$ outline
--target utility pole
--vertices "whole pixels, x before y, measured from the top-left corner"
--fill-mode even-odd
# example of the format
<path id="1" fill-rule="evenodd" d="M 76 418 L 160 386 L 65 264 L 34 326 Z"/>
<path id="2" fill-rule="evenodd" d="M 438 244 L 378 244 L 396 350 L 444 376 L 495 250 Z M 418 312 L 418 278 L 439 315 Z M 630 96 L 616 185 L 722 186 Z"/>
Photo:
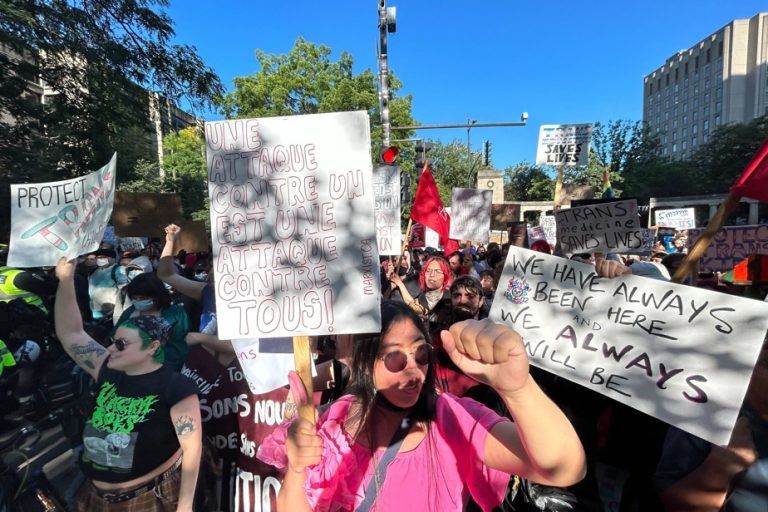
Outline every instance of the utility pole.
<path id="1" fill-rule="evenodd" d="M 388 73 L 388 62 L 387 33 L 396 33 L 396 11 L 395 7 L 386 7 L 386 0 L 379 0 L 378 7 L 378 22 L 380 39 L 379 42 L 379 75 L 380 85 L 379 89 L 380 103 L 380 111 L 382 127 L 382 146 L 385 148 L 390 145 L 390 134 L 389 101 L 390 97 Z"/>

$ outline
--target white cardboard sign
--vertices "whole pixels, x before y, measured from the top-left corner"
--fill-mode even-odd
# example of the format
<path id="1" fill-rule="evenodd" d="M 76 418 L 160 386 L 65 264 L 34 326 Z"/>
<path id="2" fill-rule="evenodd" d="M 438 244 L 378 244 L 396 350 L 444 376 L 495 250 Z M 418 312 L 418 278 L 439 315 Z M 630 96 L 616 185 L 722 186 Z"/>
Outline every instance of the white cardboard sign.
<path id="1" fill-rule="evenodd" d="M 62 256 L 70 259 L 97 250 L 112 213 L 114 197 L 116 153 L 103 168 L 85 176 L 63 181 L 32 184 L 11 184 L 11 219 L 12 227 L 7 265 L 20 268 L 44 266 L 54 266 Z"/>
<path id="2" fill-rule="evenodd" d="M 522 335 L 531 363 L 719 445 L 726 445 L 734 425 L 768 326 L 768 303 L 636 276 L 605 279 L 596 277 L 594 266 L 511 246 L 490 315 L 493 320 L 513 327 Z"/>
<path id="3" fill-rule="evenodd" d="M 223 339 L 258 338 L 304 335 L 319 335 L 340 332 L 378 332 L 380 325 L 380 281 L 374 217 L 374 202 L 368 114 L 363 111 L 297 116 L 208 122 L 205 127 L 219 336 Z"/>
<path id="4" fill-rule="evenodd" d="M 379 166 L 373 170 L 373 182 L 375 201 L 375 217 L 378 251 L 380 256 L 395 256 L 400 254 L 401 246 L 401 233 L 400 220 L 401 216 L 400 193 L 400 169 L 396 166 Z"/>
<path id="5" fill-rule="evenodd" d="M 540 129 L 537 150 L 536 165 L 564 166 L 588 166 L 589 151 L 592 131 L 592 124 L 577 124 L 575 125 L 542 125 Z"/>
<path id="6" fill-rule="evenodd" d="M 288 385 L 288 373 L 295 368 L 292 337 L 283 338 L 260 339 L 245 339 L 231 340 L 236 355 L 251 392 L 257 395 Z M 316 374 L 314 364 L 312 360 L 312 375 Z"/>
<path id="7" fill-rule="evenodd" d="M 485 190 L 462 188 L 453 188 L 452 193 L 452 200 L 450 213 L 451 219 L 449 238 L 456 240 L 468 240 L 488 244 L 491 219 L 491 211 L 493 195 L 493 190 Z"/>
<path id="8" fill-rule="evenodd" d="M 666 227 L 672 227 L 680 230 L 684 230 L 696 228 L 695 213 L 695 208 L 684 208 L 680 209 L 655 210 L 655 225 Z"/>

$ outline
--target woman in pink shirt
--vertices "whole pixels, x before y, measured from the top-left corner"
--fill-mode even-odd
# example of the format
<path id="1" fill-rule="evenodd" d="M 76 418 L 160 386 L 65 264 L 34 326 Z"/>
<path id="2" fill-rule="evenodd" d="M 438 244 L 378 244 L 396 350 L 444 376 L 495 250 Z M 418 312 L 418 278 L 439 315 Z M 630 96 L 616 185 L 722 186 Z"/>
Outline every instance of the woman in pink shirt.
<path id="1" fill-rule="evenodd" d="M 417 315 L 405 305 L 387 301 L 382 304 L 382 334 L 357 340 L 353 360 L 351 392 L 332 404 L 314 425 L 300 418 L 277 432 L 260 447 L 258 457 L 265 462 L 288 469 L 278 499 L 279 511 L 423 510 L 462 511 L 471 496 L 486 511 L 501 503 L 511 473 L 548 485 L 569 486 L 584 477 L 585 455 L 578 437 L 562 412 L 549 400 L 529 375 L 527 358 L 521 338 L 515 331 L 487 320 L 459 322 L 441 333 L 443 345 L 454 362 L 468 375 L 495 388 L 508 408 L 515 423 L 504 419 L 473 400 L 435 392 L 434 358 L 427 332 Z"/>

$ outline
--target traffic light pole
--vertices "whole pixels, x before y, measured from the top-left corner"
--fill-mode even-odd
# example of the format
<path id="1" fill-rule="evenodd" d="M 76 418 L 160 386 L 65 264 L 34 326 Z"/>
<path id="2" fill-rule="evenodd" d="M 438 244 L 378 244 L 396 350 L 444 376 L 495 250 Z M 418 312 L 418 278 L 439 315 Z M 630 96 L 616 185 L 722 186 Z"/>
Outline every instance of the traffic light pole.
<path id="1" fill-rule="evenodd" d="M 390 144 L 389 96 L 388 61 L 387 39 L 388 29 L 388 24 L 386 0 L 379 0 L 378 10 L 380 39 L 379 44 L 379 63 L 380 97 L 382 132 L 382 144 L 385 149 Z"/>

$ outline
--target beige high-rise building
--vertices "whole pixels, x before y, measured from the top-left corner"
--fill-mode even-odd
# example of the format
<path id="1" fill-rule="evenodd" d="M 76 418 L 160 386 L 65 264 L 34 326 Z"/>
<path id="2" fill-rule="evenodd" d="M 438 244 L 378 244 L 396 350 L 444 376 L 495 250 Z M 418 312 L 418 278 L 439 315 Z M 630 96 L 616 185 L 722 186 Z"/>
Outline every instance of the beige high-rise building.
<path id="1" fill-rule="evenodd" d="M 751 18 L 734 20 L 689 48 L 678 52 L 667 60 L 662 66 L 644 77 L 643 108 L 643 120 L 653 133 L 660 134 L 663 155 L 678 159 L 688 159 L 709 137 L 714 129 L 722 124 L 744 123 L 768 113 L 768 13 L 759 13 Z"/>

